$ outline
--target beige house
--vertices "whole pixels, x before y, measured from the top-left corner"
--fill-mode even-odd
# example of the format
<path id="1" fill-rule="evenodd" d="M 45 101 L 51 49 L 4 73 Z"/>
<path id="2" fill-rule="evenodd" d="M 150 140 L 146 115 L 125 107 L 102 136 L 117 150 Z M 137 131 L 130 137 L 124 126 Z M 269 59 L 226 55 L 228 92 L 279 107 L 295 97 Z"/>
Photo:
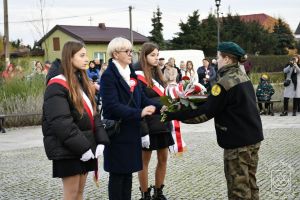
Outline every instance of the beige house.
<path id="1" fill-rule="evenodd" d="M 56 58 L 60 58 L 62 49 L 64 44 L 68 41 L 80 41 L 84 42 L 86 46 L 89 59 L 92 60 L 97 58 L 103 61 L 103 62 L 107 62 L 108 58 L 106 54 L 107 45 L 113 38 L 118 37 L 122 37 L 130 39 L 130 29 L 128 28 L 106 27 L 104 23 L 101 23 L 97 26 L 81 26 L 61 25 L 57 25 L 53 28 L 40 40 L 38 42 L 42 47 L 45 51 L 44 60 L 54 61 Z M 148 38 L 134 31 L 133 32 L 133 37 L 134 51 L 138 53 L 143 43 L 148 41 Z M 138 54 L 135 54 L 133 59 L 137 58 Z"/>

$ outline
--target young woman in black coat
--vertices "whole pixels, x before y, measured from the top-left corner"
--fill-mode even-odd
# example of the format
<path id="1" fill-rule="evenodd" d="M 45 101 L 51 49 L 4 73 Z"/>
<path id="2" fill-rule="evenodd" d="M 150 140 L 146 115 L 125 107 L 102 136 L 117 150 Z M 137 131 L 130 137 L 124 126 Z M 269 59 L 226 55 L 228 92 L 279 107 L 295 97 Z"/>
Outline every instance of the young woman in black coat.
<path id="1" fill-rule="evenodd" d="M 161 117 L 160 114 L 155 114 L 150 116 L 146 116 L 145 119 L 146 124 L 149 130 L 149 133 L 143 136 L 142 139 L 143 153 L 142 151 L 143 159 L 143 170 L 139 172 L 139 176 L 140 188 L 142 195 L 141 200 L 162 200 L 166 199 L 163 193 L 164 181 L 166 174 L 167 163 L 168 153 L 168 147 L 174 144 L 171 132 L 170 122 L 164 123 L 160 121 Z M 138 79 L 142 82 L 142 87 L 144 92 L 148 98 L 150 98 L 160 104 L 160 96 L 162 96 L 164 92 L 164 88 L 166 84 L 161 70 L 158 65 L 159 48 L 156 44 L 149 42 L 143 44 L 140 55 L 139 63 L 136 66 L 136 74 L 138 75 Z M 152 187 L 148 188 L 148 168 L 153 150 L 157 152 L 157 164 L 155 174 L 155 180 L 154 193 L 151 198 L 151 188 Z"/>
<path id="2" fill-rule="evenodd" d="M 63 186 L 63 193 L 64 199 L 83 199 L 83 193 L 88 171 L 97 171 L 97 158 L 103 149 L 103 145 L 98 145 L 97 134 L 93 132 L 94 126 L 94 115 L 96 106 L 94 98 L 94 92 L 91 87 L 87 76 L 85 67 L 88 61 L 86 50 L 83 44 L 78 42 L 67 42 L 64 46 L 62 52 L 62 58 L 60 63 L 58 60 L 53 63 L 47 77 L 47 86 L 44 97 L 43 112 L 43 118 L 42 127 L 44 138 L 43 138 L 45 150 L 48 158 L 53 161 L 53 177 L 57 177 L 62 178 Z"/>

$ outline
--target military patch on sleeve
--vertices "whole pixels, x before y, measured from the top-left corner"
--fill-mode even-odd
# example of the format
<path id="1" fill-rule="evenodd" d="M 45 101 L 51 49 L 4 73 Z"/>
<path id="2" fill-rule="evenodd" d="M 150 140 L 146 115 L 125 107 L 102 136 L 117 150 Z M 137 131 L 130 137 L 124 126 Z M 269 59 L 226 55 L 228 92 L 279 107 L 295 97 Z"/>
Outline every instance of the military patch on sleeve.
<path id="1" fill-rule="evenodd" d="M 211 92 L 211 94 L 214 96 L 218 96 L 221 92 L 221 87 L 217 84 L 216 84 L 212 87 Z"/>

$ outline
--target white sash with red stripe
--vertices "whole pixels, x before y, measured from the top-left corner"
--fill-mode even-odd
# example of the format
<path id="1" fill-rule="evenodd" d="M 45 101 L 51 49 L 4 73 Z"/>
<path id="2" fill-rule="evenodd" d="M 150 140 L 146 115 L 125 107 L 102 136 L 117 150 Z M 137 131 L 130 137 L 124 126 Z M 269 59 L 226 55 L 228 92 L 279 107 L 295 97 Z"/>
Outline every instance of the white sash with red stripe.
<path id="1" fill-rule="evenodd" d="M 81 90 L 83 99 L 84 108 L 88 115 L 91 122 L 92 127 L 93 131 L 95 131 L 95 127 L 93 113 L 94 112 L 92 106 L 92 104 L 90 100 L 83 90 Z M 69 90 L 69 88 L 68 84 L 64 75 L 60 74 L 60 75 L 54 77 L 50 79 L 47 85 L 48 86 L 55 83 L 59 84 L 63 86 L 67 89 Z M 98 185 L 98 177 L 99 179 L 98 172 L 98 160 L 97 163 L 97 168 L 94 173 L 94 179 L 96 183 L 97 187 Z"/>
<path id="2" fill-rule="evenodd" d="M 172 131 L 171 133 L 174 141 L 174 145 L 170 146 L 169 147 L 170 152 L 175 153 L 183 152 L 185 150 L 186 146 L 185 142 L 183 140 L 182 135 L 180 129 L 180 122 L 176 120 L 173 120 L 172 123 Z M 164 87 L 159 84 L 156 80 L 152 79 L 154 85 L 152 89 L 160 96 L 165 96 L 165 91 Z M 140 81 L 147 85 L 147 82 L 144 75 L 143 71 L 136 71 L 137 76 Z"/>
<path id="3" fill-rule="evenodd" d="M 88 97 L 83 90 L 81 90 L 83 99 L 84 107 L 86 111 L 87 112 L 93 126 L 93 130 L 94 128 L 94 126 L 93 121 L 94 123 L 93 116 L 94 113 L 90 99 Z M 60 75 L 54 77 L 50 79 L 47 85 L 54 84 L 52 83 L 57 83 L 63 86 L 69 90 L 69 87 L 67 83 L 66 79 L 64 75 L 60 74 Z"/>

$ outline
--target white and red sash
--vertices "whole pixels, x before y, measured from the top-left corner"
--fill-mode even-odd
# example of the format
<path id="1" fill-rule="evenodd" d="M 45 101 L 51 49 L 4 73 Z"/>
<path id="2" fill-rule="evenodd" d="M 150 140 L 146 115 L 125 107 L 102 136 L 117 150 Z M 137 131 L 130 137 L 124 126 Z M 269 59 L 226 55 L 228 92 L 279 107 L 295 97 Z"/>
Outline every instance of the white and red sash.
<path id="1" fill-rule="evenodd" d="M 172 123 L 172 131 L 171 133 L 174 141 L 174 145 L 170 146 L 169 147 L 170 152 L 175 153 L 179 153 L 184 151 L 186 147 L 186 145 L 184 141 L 183 140 L 182 135 L 180 129 L 180 122 L 176 120 L 173 120 Z M 156 80 L 152 79 L 154 86 L 151 88 L 160 96 L 165 96 L 165 91 L 164 87 L 159 84 Z M 148 84 L 147 82 L 144 74 L 143 71 L 136 71 L 137 76 L 140 81 L 147 85 Z"/>
<path id="2" fill-rule="evenodd" d="M 95 130 L 94 120 L 93 115 L 93 111 L 94 113 L 90 99 L 87 96 L 84 91 L 81 91 L 82 93 L 84 108 L 88 115 L 92 125 L 93 131 Z M 54 83 L 55 83 L 59 84 L 63 86 L 67 89 L 69 90 L 69 87 L 67 82 L 65 76 L 61 74 L 61 75 L 56 76 L 50 79 L 50 80 L 47 85 L 48 86 Z"/>
<path id="3" fill-rule="evenodd" d="M 92 104 L 90 100 L 83 90 L 81 90 L 83 99 L 83 102 L 84 108 L 87 113 L 91 123 L 93 132 L 95 132 L 95 127 L 93 113 L 94 112 L 92 106 Z M 69 90 L 69 86 L 64 75 L 60 74 L 60 75 L 54 77 L 50 79 L 47 85 L 48 86 L 55 83 L 58 84 L 62 85 L 64 87 Z M 98 172 L 98 160 L 97 162 L 97 167 L 95 171 L 94 172 L 94 179 L 96 183 L 97 187 L 98 185 L 98 177 L 99 179 Z"/>

